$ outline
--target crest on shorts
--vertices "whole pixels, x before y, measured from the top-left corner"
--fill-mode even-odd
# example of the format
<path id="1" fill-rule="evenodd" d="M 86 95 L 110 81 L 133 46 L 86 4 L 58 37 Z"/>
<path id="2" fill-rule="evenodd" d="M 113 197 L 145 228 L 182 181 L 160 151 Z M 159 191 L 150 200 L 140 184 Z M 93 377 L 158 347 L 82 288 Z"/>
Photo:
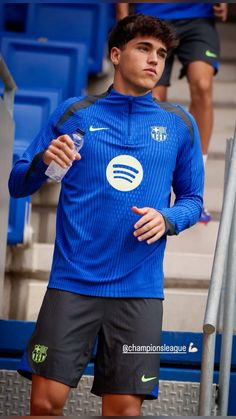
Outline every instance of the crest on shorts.
<path id="1" fill-rule="evenodd" d="M 151 136 L 153 140 L 160 142 L 166 141 L 167 137 L 166 127 L 162 126 L 152 126 L 151 129 Z"/>
<path id="2" fill-rule="evenodd" d="M 36 344 L 33 351 L 32 352 L 32 360 L 36 363 L 40 363 L 44 362 L 47 356 L 47 353 L 48 347 L 43 345 L 37 344 Z"/>

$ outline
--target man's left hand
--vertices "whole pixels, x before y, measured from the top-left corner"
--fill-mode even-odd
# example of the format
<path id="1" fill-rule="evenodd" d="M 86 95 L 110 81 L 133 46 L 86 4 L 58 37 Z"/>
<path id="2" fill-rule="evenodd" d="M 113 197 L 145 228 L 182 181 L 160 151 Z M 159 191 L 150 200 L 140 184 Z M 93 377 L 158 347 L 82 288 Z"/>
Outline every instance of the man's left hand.
<path id="1" fill-rule="evenodd" d="M 146 240 L 147 244 L 152 244 L 158 240 L 164 235 L 165 231 L 165 222 L 163 217 L 161 213 L 154 209 L 148 207 L 138 208 L 134 205 L 131 209 L 133 213 L 141 216 L 141 218 L 136 222 L 134 226 L 135 230 L 133 234 L 140 241 Z"/>

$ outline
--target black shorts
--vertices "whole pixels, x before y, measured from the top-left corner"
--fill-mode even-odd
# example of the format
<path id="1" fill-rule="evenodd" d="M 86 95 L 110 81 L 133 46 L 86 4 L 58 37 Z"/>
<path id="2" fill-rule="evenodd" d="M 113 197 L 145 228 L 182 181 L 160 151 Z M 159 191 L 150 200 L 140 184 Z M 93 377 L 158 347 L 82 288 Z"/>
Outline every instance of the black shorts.
<path id="1" fill-rule="evenodd" d="M 98 337 L 92 393 L 100 396 L 104 393 L 119 394 L 136 394 L 143 395 L 148 399 L 156 399 L 158 392 L 159 364 L 159 355 L 157 351 L 150 350 L 160 345 L 160 339 L 162 324 L 162 300 L 149 298 L 115 298 L 93 297 L 52 289 L 47 289 L 34 332 L 28 344 L 26 352 L 27 368 L 21 368 L 17 371 L 26 377 L 31 378 L 32 373 L 63 383 L 71 387 L 77 387 L 79 381 L 88 362 L 90 361 L 96 339 Z"/>
<path id="2" fill-rule="evenodd" d="M 179 77 L 180 78 L 186 75 L 187 65 L 194 61 L 203 61 L 213 66 L 215 73 L 218 71 L 219 59 L 219 41 L 218 36 L 213 19 L 201 18 L 195 18 L 193 19 L 170 20 L 166 21 L 171 25 L 175 32 L 179 41 L 179 45 L 167 58 L 164 71 L 161 78 L 157 84 L 158 85 L 169 86 L 170 84 L 171 73 L 175 55 L 177 56 L 182 65 L 182 68 Z"/>

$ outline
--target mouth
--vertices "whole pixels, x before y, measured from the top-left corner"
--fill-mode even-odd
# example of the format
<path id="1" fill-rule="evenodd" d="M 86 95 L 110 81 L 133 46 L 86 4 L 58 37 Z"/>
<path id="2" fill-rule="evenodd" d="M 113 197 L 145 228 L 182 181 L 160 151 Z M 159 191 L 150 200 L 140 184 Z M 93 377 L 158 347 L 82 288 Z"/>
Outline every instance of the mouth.
<path id="1" fill-rule="evenodd" d="M 156 76 L 157 74 L 155 69 L 151 68 L 148 68 L 144 69 L 145 72 L 153 76 Z"/>

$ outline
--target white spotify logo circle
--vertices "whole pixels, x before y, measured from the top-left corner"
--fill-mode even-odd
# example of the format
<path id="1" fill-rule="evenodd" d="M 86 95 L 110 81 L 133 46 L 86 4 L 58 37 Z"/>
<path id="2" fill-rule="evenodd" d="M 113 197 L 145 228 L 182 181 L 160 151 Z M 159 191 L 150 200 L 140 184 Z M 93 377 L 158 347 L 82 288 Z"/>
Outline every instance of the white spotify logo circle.
<path id="1" fill-rule="evenodd" d="M 108 181 L 112 187 L 120 191 L 131 191 L 139 186 L 143 178 L 143 169 L 139 161 L 135 158 L 129 155 L 119 155 L 112 159 L 109 163 L 106 170 L 106 176 Z"/>

